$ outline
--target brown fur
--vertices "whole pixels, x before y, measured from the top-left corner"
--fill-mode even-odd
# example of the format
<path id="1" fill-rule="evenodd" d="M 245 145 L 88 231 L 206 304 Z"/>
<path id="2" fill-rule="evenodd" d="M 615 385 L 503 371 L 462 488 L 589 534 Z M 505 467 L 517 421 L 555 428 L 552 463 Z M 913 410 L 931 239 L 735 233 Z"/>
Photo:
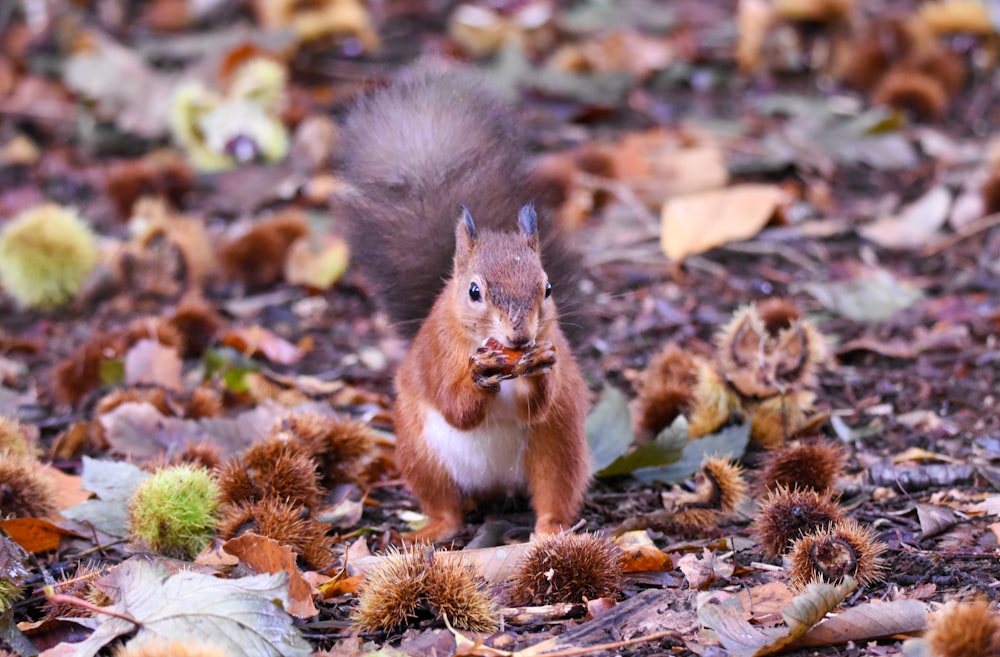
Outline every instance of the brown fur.
<path id="1" fill-rule="evenodd" d="M 503 322 L 503 315 L 484 289 L 488 317 L 472 319 L 472 330 L 456 309 L 466 305 L 468 270 L 489 271 L 504 282 L 527 283 L 524 272 L 502 269 L 500 262 L 513 267 L 513 254 L 505 253 L 518 236 L 489 233 L 481 236 L 473 251 L 456 256 L 457 276 L 449 281 L 407 353 L 396 380 L 398 395 L 396 409 L 397 461 L 431 522 L 414 535 L 415 539 L 444 540 L 461 530 L 464 496 L 424 439 L 423 418 L 427 408 L 437 409 L 451 426 L 467 431 L 486 421 L 497 392 L 481 389 L 474 380 L 470 368 L 470 355 L 492 331 L 491 325 Z M 554 319 L 554 310 L 538 320 L 536 341 L 551 340 L 559 359 L 548 373 L 517 379 L 525 382 L 518 392 L 518 412 L 529 424 L 524 463 L 537 520 L 536 532 L 549 534 L 573 524 L 589 479 L 589 455 L 583 428 L 589 394 L 567 342 Z M 518 261 L 526 264 L 541 291 L 541 271 L 536 258 Z"/>
<path id="2" fill-rule="evenodd" d="M 589 456 L 583 428 L 589 392 L 558 322 L 554 300 L 545 298 L 545 283 L 551 280 L 554 299 L 572 305 L 578 295 L 572 284 L 579 266 L 547 219 L 544 200 L 524 160 L 522 137 L 513 117 L 497 99 L 460 74 L 415 73 L 360 102 L 346 121 L 341 142 L 345 177 L 352 190 L 343 198 L 352 251 L 392 319 L 404 334 L 415 336 L 396 378 L 397 463 L 431 521 L 411 538 L 441 541 L 461 530 L 463 505 L 470 492 L 461 490 L 423 434 L 426 414 L 433 408 L 453 428 L 466 431 L 504 419 L 495 408 L 500 383 L 496 373 L 506 362 L 498 349 L 482 346 L 491 337 L 508 350 L 523 352 L 512 375 L 514 413 L 525 423 L 523 468 L 537 517 L 536 532 L 551 533 L 571 525 L 576 519 L 589 478 Z M 516 232 L 523 207 L 536 200 L 542 210 L 536 230 Z M 474 230 L 459 211 L 464 203 L 474 218 Z M 480 287 L 482 302 L 470 299 L 470 284 Z"/>

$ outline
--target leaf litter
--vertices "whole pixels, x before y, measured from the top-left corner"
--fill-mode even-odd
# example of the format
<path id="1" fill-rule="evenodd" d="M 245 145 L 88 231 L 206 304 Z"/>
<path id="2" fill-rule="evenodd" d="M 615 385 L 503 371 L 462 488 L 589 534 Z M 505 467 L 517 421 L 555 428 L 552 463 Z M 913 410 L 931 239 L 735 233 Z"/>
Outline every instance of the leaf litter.
<path id="1" fill-rule="evenodd" d="M 973 74 L 943 100 L 856 87 L 840 44 L 859 45 L 868 21 L 808 16 L 820 3 L 740 3 L 737 17 L 726 3 L 681 2 L 619 11 L 597 0 L 565 8 L 541 1 L 514 8 L 463 2 L 455 12 L 420 8 L 433 21 L 418 25 L 344 1 L 281 9 L 255 2 L 244 20 L 182 2 L 152 2 L 149 13 L 120 1 L 98 10 L 80 2 L 67 22 L 17 9 L 0 18 L 0 175 L 0 225 L 43 200 L 77 207 L 101 238 L 102 267 L 118 285 L 92 280 L 85 301 L 55 314 L 27 310 L 0 298 L 0 409 L 40 436 L 29 457 L 61 470 L 56 516 L 4 521 L 3 530 L 38 553 L 0 578 L 24 588 L 24 596 L 0 616 L 0 638 L 24 654 L 92 654 L 123 640 L 139 644 L 153 633 L 191 638 L 209 617 L 234 654 L 309 654 L 346 639 L 346 655 L 361 651 L 348 619 L 358 581 L 416 515 L 414 500 L 400 484 L 392 449 L 391 376 L 405 349 L 350 266 L 328 197 L 339 188 L 330 168 L 335 130 L 315 127 L 343 110 L 367 78 L 383 79 L 418 51 L 450 52 L 472 67 L 476 58 L 496 53 L 483 67 L 522 110 L 537 151 L 568 149 L 567 202 L 559 211 L 587 245 L 590 335 L 578 351 L 596 401 L 587 427 L 597 473 L 584 514 L 587 528 L 612 534 L 628 565 L 623 597 L 557 611 L 522 608 L 505 634 L 470 638 L 441 624 L 416 624 L 400 636 L 368 637 L 382 655 L 432 640 L 460 654 L 574 654 L 627 647 L 633 654 L 702 653 L 717 641 L 734 655 L 820 647 L 827 654 L 883 654 L 926 626 L 928 612 L 996 579 L 996 420 L 997 237 L 992 91 L 979 69 L 995 28 L 964 24 L 959 62 Z M 852 457 L 835 484 L 844 509 L 884 541 L 895 566 L 883 581 L 848 594 L 848 585 L 815 584 L 793 602 L 782 560 L 763 561 L 749 526 L 761 497 L 754 478 L 769 455 L 754 438 L 764 401 L 743 400 L 715 431 L 690 439 L 685 415 L 650 441 L 636 445 L 629 405 L 646 364 L 666 341 L 713 359 L 717 332 L 737 308 L 775 296 L 791 297 L 833 342 L 836 359 L 821 369 L 814 390 L 785 389 L 776 398 L 778 435 L 790 444 L 817 436 L 792 437 L 794 401 L 813 393 L 819 424 L 807 430 L 842 442 Z M 205 571 L 179 572 L 127 545 L 131 492 L 149 472 L 177 459 L 219 463 L 269 436 L 297 440 L 289 427 L 306 413 L 330 409 L 379 429 L 352 480 L 325 482 L 317 519 L 328 522 L 328 567 L 310 571 L 282 540 L 246 533 L 230 542 L 252 546 L 235 560 L 212 545 L 196 560 Z M 194 174 L 162 165 L 144 178 L 158 150 L 182 158 L 192 152 L 169 136 L 171 102 L 182 81 L 197 79 L 224 96 L 227 67 L 260 50 L 287 71 L 280 102 L 242 113 L 224 173 Z M 123 224 L 145 194 L 159 195 L 203 230 L 217 266 L 222 244 L 285 207 L 332 218 L 255 265 L 208 268 L 177 231 L 127 237 Z M 500 592 L 527 545 L 488 537 L 487 527 L 516 537 L 531 513 L 517 506 L 501 510 L 507 529 L 494 522 L 496 510 L 478 510 L 445 557 L 470 565 Z M 52 578 L 94 553 L 114 569 L 102 579 L 112 600 L 73 631 L 41 619 L 40 603 Z M 750 498 L 729 515 L 707 506 L 720 485 L 702 473 L 705 461 L 728 453 L 750 473 Z M 119 330 L 138 317 L 172 317 L 169 328 L 158 328 L 55 371 L 94 334 Z M 277 122 L 288 131 L 288 157 L 270 165 L 250 145 Z M 182 293 L 200 295 L 231 322 L 218 333 L 202 317 L 180 313 Z M 160 394 L 107 409 L 98 403 L 111 389 L 128 387 Z M 927 54 L 958 45 L 931 22 Z M 914 2 L 901 4 L 905 21 L 932 21 Z M 882 52 L 893 67 L 910 61 L 904 52 Z M 302 510 L 293 506 L 286 528 L 300 529 Z M 136 253 L 153 274 L 139 280 Z"/>

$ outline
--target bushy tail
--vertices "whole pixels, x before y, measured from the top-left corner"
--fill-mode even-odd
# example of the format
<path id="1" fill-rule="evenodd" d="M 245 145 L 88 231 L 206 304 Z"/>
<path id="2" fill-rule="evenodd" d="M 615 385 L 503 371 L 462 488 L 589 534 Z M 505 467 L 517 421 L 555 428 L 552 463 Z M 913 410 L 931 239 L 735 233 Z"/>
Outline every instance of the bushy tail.
<path id="1" fill-rule="evenodd" d="M 341 198 L 354 262 L 360 267 L 401 334 L 412 337 L 443 287 L 452 269 L 455 230 L 462 204 L 470 210 L 479 228 L 516 232 L 518 209 L 529 201 L 540 205 L 539 230 L 542 237 L 542 260 L 553 286 L 561 314 L 576 306 L 574 287 L 580 260 L 568 250 L 548 218 L 542 185 L 536 184 L 525 162 L 524 137 L 508 108 L 466 73 L 412 70 L 391 85 L 362 98 L 347 116 L 339 141 L 341 175 L 351 188 Z"/>

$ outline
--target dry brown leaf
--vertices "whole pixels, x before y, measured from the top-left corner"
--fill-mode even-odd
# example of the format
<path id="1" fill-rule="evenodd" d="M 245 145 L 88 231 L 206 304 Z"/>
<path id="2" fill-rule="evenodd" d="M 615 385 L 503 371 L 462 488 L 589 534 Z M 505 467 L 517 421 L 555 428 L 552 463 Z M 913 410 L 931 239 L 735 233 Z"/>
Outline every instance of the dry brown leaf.
<path id="1" fill-rule="evenodd" d="M 258 325 L 254 325 L 246 328 L 233 328 L 226 333 L 222 340 L 223 344 L 234 348 L 246 354 L 253 355 L 259 354 L 271 362 L 286 365 L 294 364 L 303 358 L 305 353 L 302 349 L 275 334 L 268 329 Z"/>
<path id="2" fill-rule="evenodd" d="M 80 476 L 67 474 L 51 466 L 46 466 L 49 477 L 56 483 L 56 492 L 57 508 L 61 510 L 74 506 L 79 503 L 90 498 L 92 493 L 84 489 Z"/>
<path id="3" fill-rule="evenodd" d="M 668 571 L 673 569 L 673 563 L 670 556 L 657 548 L 645 530 L 628 531 L 615 539 L 614 542 L 622 551 L 621 559 L 623 572 Z"/>
<path id="4" fill-rule="evenodd" d="M 859 228 L 859 233 L 867 239 L 887 248 L 906 249 L 922 247 L 936 237 L 940 228 L 945 224 L 952 206 L 952 195 L 945 186 L 935 186 L 916 201 L 902 209 L 899 214 L 881 218 L 873 223 Z"/>
<path id="5" fill-rule="evenodd" d="M 63 536 L 82 538 L 78 533 L 61 528 L 47 520 L 36 518 L 11 518 L 6 520 L 0 520 L 0 528 L 16 543 L 29 553 L 36 553 L 45 552 L 57 549 Z"/>
<path id="6" fill-rule="evenodd" d="M 289 547 L 282 545 L 270 538 L 254 534 L 245 534 L 225 542 L 223 549 L 228 553 L 237 557 L 256 574 L 285 572 L 289 575 L 288 593 L 290 600 L 289 613 L 299 618 L 311 618 L 319 613 L 312 601 L 312 588 L 303 576 L 296 564 L 296 557 Z"/>
<path id="7" fill-rule="evenodd" d="M 827 618 L 811 629 L 796 643 L 796 647 L 812 647 L 842 644 L 852 641 L 859 642 L 900 634 L 919 632 L 927 627 L 928 617 L 925 605 L 918 600 L 904 599 L 879 604 L 872 602 L 863 604 L 850 608 L 839 614 Z"/>
<path id="8" fill-rule="evenodd" d="M 125 382 L 130 385 L 139 385 L 144 384 L 157 386 L 176 391 L 183 391 L 182 376 L 183 362 L 175 348 L 165 346 L 155 339 L 141 339 L 130 348 L 125 357 Z"/>
<path id="9" fill-rule="evenodd" d="M 738 593 L 743 609 L 747 610 L 745 616 L 748 621 L 752 617 L 756 624 L 767 626 L 778 624 L 783 622 L 781 611 L 788 606 L 794 596 L 786 581 L 773 581 L 743 590 Z"/>
<path id="10" fill-rule="evenodd" d="M 786 200 L 786 194 L 779 186 L 760 184 L 742 184 L 723 189 L 688 195 L 670 200 L 663 206 L 661 216 L 661 245 L 664 252 L 670 259 L 679 260 L 689 255 L 701 253 L 730 242 L 744 240 L 755 236 L 771 219 Z"/>
<path id="11" fill-rule="evenodd" d="M 734 571 L 732 564 L 717 559 L 715 552 L 705 547 L 703 554 L 703 558 L 699 558 L 696 554 L 690 553 L 683 556 L 676 565 L 683 573 L 692 589 L 703 590 L 719 579 L 731 576 Z"/>

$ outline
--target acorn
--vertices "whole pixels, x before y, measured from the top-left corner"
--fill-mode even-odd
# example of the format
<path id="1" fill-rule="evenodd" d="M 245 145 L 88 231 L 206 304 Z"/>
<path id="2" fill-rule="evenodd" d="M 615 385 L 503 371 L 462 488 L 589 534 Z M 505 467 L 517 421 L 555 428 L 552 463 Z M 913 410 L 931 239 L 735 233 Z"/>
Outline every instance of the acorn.
<path id="1" fill-rule="evenodd" d="M 794 541 L 805 535 L 827 527 L 843 518 L 843 513 L 828 491 L 820 492 L 810 489 L 790 488 L 780 483 L 770 490 L 756 515 L 752 528 L 765 556 L 772 558 L 784 553 Z"/>
<path id="2" fill-rule="evenodd" d="M 129 505 L 129 523 L 130 539 L 166 556 L 177 558 L 192 558 L 208 545 L 214 536 L 218 521 L 220 489 L 208 470 L 187 465 L 164 467 L 146 479 L 136 490 Z"/>
<path id="3" fill-rule="evenodd" d="M 619 549 L 611 539 L 601 534 L 555 534 L 537 538 L 528 549 L 510 580 L 510 603 L 516 606 L 573 603 L 620 595 L 623 583 Z"/>
<path id="4" fill-rule="evenodd" d="M 81 287 L 85 278 L 98 263 L 99 258 L 95 236 L 90 228 L 74 211 L 55 204 L 46 204 L 24 211 L 6 224 L 0 234 L 0 284 L 23 307 L 51 310 L 62 306 L 73 298 Z"/>
<path id="5" fill-rule="evenodd" d="M 887 548 L 885 544 L 877 540 L 873 530 L 852 519 L 846 519 L 804 535 L 793 541 L 789 555 L 791 564 L 789 574 L 792 585 L 801 589 L 812 581 L 841 582 L 846 575 L 851 575 L 861 586 L 867 586 L 881 579 L 884 574 L 884 561 L 881 556 Z"/>

